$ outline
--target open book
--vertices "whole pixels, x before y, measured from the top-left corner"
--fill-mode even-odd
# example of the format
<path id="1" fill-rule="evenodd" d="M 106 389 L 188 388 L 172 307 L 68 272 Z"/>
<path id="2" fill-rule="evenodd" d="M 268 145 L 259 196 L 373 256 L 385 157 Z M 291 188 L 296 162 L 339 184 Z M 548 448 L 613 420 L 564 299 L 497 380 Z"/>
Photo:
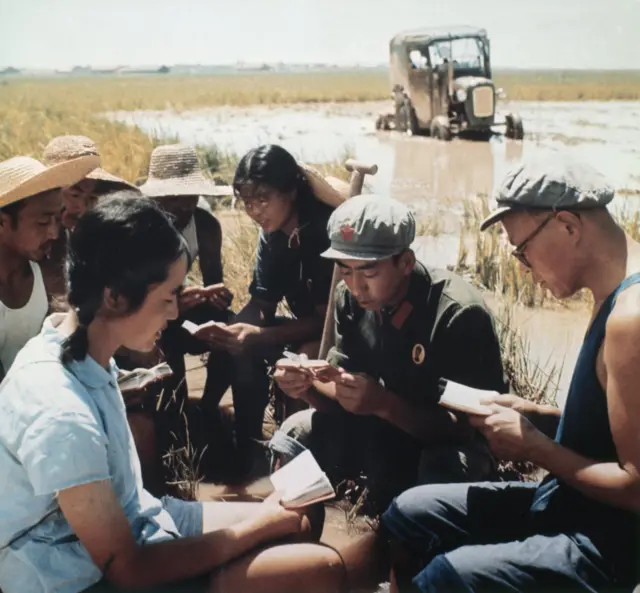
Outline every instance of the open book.
<path id="1" fill-rule="evenodd" d="M 222 322 L 216 322 L 210 321 L 199 325 L 192 322 L 188 320 L 185 320 L 182 325 L 182 329 L 183 328 L 189 332 L 190 334 L 195 335 L 199 330 L 205 326 L 209 327 L 212 326 L 217 326 L 221 328 L 225 328 L 226 324 Z"/>
<path id="2" fill-rule="evenodd" d="M 486 404 L 481 403 L 482 400 L 496 395 L 496 392 L 474 388 L 462 384 L 447 380 L 442 395 L 438 403 L 450 409 L 470 414 L 489 416 L 493 413 L 490 407 Z"/>
<path id="3" fill-rule="evenodd" d="M 141 389 L 154 382 L 171 375 L 172 371 L 169 365 L 165 361 L 151 368 L 137 368 L 131 371 L 121 370 L 118 379 L 118 385 L 121 392 Z"/>
<path id="4" fill-rule="evenodd" d="M 334 489 L 326 475 L 320 467 L 310 451 L 306 450 L 270 476 L 270 480 L 275 490 L 281 493 L 281 504 L 288 508 L 297 508 L 307 506 L 322 501 L 334 498 L 336 494 Z"/>
<path id="5" fill-rule="evenodd" d="M 182 325 L 183 328 L 193 335 L 194 334 L 200 329 L 200 325 L 198 325 L 188 320 L 185 320 Z"/>

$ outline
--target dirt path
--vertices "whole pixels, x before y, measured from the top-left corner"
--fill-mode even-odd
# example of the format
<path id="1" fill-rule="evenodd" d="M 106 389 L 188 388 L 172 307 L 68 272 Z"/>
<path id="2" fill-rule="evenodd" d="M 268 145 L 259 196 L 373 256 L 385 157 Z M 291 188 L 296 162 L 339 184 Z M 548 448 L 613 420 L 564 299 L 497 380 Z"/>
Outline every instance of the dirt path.
<path id="1" fill-rule="evenodd" d="M 323 541 L 335 546 L 340 546 L 371 529 L 364 518 L 347 519 L 348 505 L 340 503 L 330 503 L 325 505 L 326 513 L 325 530 L 323 534 Z M 252 500 L 260 500 L 272 492 L 272 487 L 266 472 L 263 472 L 246 485 L 233 487 L 222 484 L 206 482 L 201 483 L 199 488 L 198 499 L 203 501 L 210 500 L 227 500 L 231 501 Z M 187 376 L 190 398 L 196 400 L 201 398 L 206 378 L 206 372 L 200 357 L 192 356 L 186 356 Z M 230 390 L 228 390 L 221 403 L 221 407 L 226 414 L 232 414 L 233 407 Z M 265 432 L 269 433 L 274 428 L 265 424 Z"/>

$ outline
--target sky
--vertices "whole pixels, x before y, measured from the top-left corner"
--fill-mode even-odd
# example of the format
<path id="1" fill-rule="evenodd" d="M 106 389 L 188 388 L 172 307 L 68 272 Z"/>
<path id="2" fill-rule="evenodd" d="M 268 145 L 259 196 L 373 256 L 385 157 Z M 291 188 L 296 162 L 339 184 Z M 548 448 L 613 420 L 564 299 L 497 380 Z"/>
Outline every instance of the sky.
<path id="1" fill-rule="evenodd" d="M 0 67 L 68 69 L 75 65 L 102 66 L 168 64 L 224 64 L 231 63 L 318 62 L 344 65 L 386 63 L 388 58 L 388 40 L 395 32 L 416 27 L 464 24 L 486 28 L 492 41 L 493 67 L 614 69 L 640 68 L 640 49 L 637 38 L 640 27 L 640 0 L 182 0 L 108 0 L 101 2 L 82 0 L 0 0 Z"/>

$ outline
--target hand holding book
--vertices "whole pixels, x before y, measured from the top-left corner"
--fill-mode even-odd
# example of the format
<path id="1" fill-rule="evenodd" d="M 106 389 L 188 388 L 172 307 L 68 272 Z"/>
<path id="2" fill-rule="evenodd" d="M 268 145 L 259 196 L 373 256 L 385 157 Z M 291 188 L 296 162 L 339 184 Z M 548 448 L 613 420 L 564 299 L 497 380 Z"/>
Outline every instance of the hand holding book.
<path id="1" fill-rule="evenodd" d="M 142 389 L 155 382 L 161 380 L 166 377 L 172 375 L 172 371 L 169 365 L 165 361 L 151 368 L 137 368 L 130 371 L 120 370 L 117 381 L 121 392 L 133 391 Z"/>
<path id="2" fill-rule="evenodd" d="M 284 357 L 276 362 L 275 367 L 277 369 L 302 373 L 313 379 L 324 383 L 336 380 L 340 374 L 340 370 L 328 361 L 319 359 L 309 359 L 306 355 L 296 354 L 285 350 Z"/>
<path id="3" fill-rule="evenodd" d="M 326 475 L 320 467 L 310 451 L 306 450 L 271 475 L 270 479 L 275 491 L 279 493 L 281 504 L 286 508 L 295 509 L 309 506 L 316 503 L 334 498 L 336 494 L 334 488 Z"/>
<path id="4" fill-rule="evenodd" d="M 452 410 L 473 415 L 488 416 L 494 413 L 490 402 L 499 394 L 493 391 L 474 388 L 448 380 L 443 380 L 444 385 L 439 404 Z"/>

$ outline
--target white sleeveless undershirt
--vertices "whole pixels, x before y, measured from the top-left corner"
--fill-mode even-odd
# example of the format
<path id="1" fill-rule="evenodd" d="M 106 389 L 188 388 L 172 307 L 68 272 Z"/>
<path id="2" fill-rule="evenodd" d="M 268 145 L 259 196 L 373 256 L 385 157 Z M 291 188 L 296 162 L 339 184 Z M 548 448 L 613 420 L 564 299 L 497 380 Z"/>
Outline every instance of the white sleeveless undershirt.
<path id="1" fill-rule="evenodd" d="M 192 262 L 194 261 L 198 255 L 199 251 L 199 247 L 197 237 L 196 225 L 194 216 L 192 216 L 187 226 L 183 229 L 182 234 L 187 243 L 190 253 Z"/>
<path id="2" fill-rule="evenodd" d="M 19 309 L 11 309 L 0 300 L 0 363 L 2 367 L 0 371 L 0 376 L 8 371 L 18 353 L 28 341 L 39 333 L 48 310 L 48 301 L 40 266 L 36 263 L 29 261 L 34 278 L 32 293 L 26 305 Z"/>

